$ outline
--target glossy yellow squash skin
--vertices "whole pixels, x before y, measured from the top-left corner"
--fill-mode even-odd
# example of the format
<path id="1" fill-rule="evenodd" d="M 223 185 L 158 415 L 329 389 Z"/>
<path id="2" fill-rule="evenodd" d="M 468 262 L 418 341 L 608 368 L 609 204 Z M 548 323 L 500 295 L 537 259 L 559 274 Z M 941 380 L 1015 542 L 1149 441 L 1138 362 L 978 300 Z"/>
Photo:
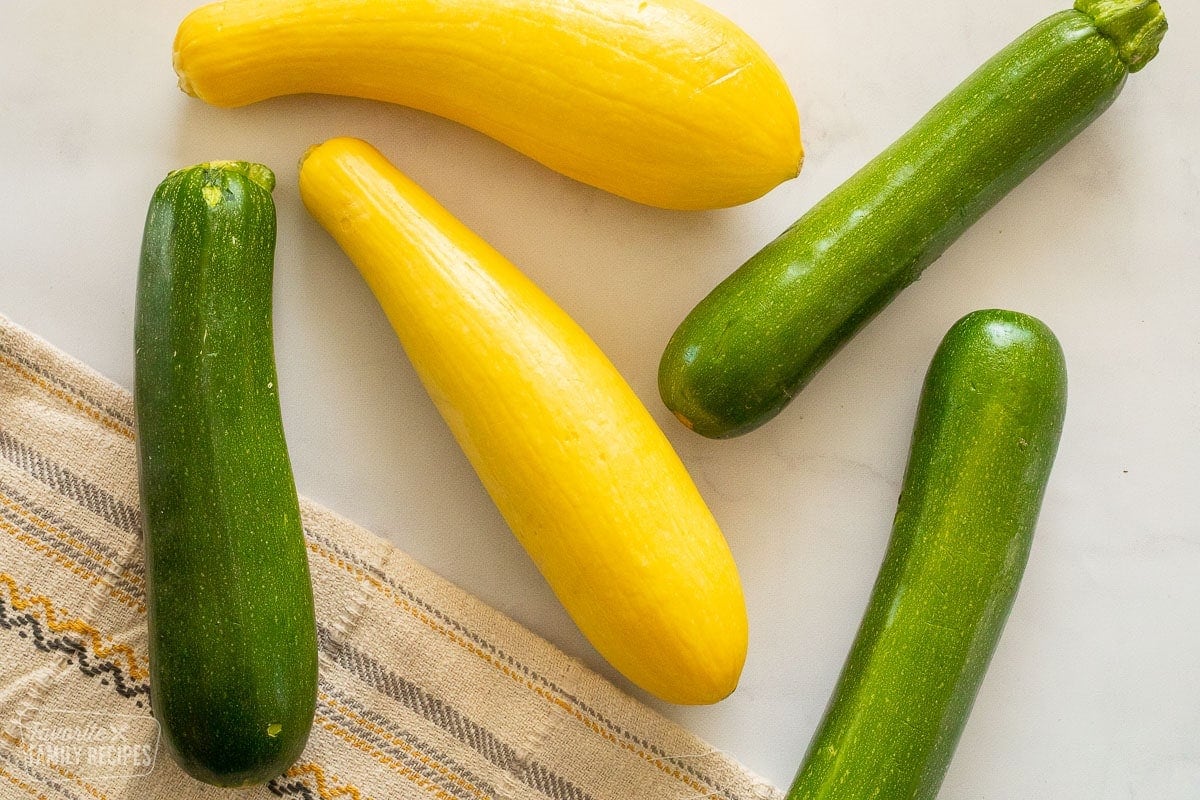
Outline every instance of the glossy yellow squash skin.
<path id="1" fill-rule="evenodd" d="M 736 687 L 747 650 L 747 619 L 739 577 L 725 539 L 673 448 L 642 403 L 587 334 L 517 269 L 363 141 L 342 138 L 312 148 L 301 165 L 299 184 L 304 204 L 354 261 L 382 306 L 426 388 L 495 503 L 572 618 L 598 651 L 632 682 L 665 701 L 684 704 L 713 703 Z"/>
<path id="2" fill-rule="evenodd" d="M 693 0 L 244 0 L 203 5 L 182 21 L 175 42 L 174 63 L 184 91 L 212 104 L 229 108 L 295 92 L 346 95 L 402 104 L 446 117 L 485 133 L 565 175 L 641 203 L 672 209 L 710 209 L 750 202 L 799 172 L 803 156 L 796 105 L 780 72 L 763 50 L 734 23 Z"/>

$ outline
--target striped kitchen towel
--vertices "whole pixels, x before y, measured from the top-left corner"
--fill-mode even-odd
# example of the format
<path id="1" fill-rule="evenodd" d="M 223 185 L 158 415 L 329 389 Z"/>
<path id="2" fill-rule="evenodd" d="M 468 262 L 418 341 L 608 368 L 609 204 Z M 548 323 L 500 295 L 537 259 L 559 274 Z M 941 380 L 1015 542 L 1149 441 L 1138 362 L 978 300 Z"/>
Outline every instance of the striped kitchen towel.
<path id="1" fill-rule="evenodd" d="M 513 621 L 430 572 L 390 544 L 309 501 L 301 502 L 318 615 L 321 678 L 315 724 L 307 748 L 294 767 L 265 786 L 237 791 L 208 788 L 184 775 L 158 747 L 158 730 L 149 711 L 144 584 L 131 399 L 127 392 L 0 316 L 0 798 L 69 798 L 76 800 L 219 797 L 384 798 L 607 800 L 710 798 L 737 800 L 779 798 L 778 790 L 633 699 Z"/>

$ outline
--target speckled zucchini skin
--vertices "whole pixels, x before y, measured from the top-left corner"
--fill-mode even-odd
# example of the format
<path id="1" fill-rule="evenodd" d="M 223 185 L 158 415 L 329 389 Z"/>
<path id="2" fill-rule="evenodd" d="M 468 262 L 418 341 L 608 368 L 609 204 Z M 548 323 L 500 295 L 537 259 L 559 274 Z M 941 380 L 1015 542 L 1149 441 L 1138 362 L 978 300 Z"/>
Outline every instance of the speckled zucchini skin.
<path id="1" fill-rule="evenodd" d="M 1061 347 L 1048 327 L 1030 316 L 990 309 L 968 315 L 953 326 L 938 349 L 926 377 L 891 540 L 864 617 L 832 698 L 787 800 L 932 800 L 936 795 L 1012 605 L 1026 563 L 1045 488 L 1059 443 L 1066 403 L 1066 374 Z"/>
<path id="2" fill-rule="evenodd" d="M 1158 3 L 1141 0 L 1079 0 L 1076 10 L 1060 12 L 1035 26 L 971 75 L 903 136 L 714 289 L 684 320 L 667 346 L 660 365 L 659 386 L 664 402 L 684 424 L 707 437 L 722 438 L 749 432 L 775 416 L 839 348 L 907 286 L 969 226 L 1108 107 L 1119 94 L 1127 75 L 1153 58 L 1167 26 Z"/>
<path id="3" fill-rule="evenodd" d="M 152 705 L 169 751 L 189 774 L 212 785 L 233 786 L 262 782 L 286 770 L 304 748 L 315 709 L 317 662 L 313 597 L 296 492 L 282 428 L 272 341 L 271 296 L 275 238 L 274 177 L 265 167 L 239 162 L 212 162 L 174 172 L 159 186 L 151 201 L 143 238 L 136 311 L 136 403 L 146 558 Z"/>

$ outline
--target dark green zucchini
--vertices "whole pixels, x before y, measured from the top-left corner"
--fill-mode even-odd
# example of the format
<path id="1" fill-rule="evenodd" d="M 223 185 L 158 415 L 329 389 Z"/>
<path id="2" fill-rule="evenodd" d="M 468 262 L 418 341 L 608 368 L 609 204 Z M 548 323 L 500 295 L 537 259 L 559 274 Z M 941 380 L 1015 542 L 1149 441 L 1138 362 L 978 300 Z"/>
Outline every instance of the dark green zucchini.
<path id="1" fill-rule="evenodd" d="M 929 800 L 936 795 L 1012 605 L 1026 563 L 1045 488 L 1059 442 L 1066 402 L 1066 375 L 1061 348 L 1051 331 L 1038 320 L 1014 312 L 991 310 L 972 313 L 954 325 L 938 349 L 926 377 L 891 540 L 864 617 L 833 696 L 787 800 Z"/>
<path id="2" fill-rule="evenodd" d="M 1167 25 L 1158 3 L 1147 0 L 1078 0 L 1075 10 L 1059 13 L 1038 24 L 969 77 L 904 135 L 713 290 L 684 320 L 667 345 L 659 369 L 659 388 L 664 402 L 685 425 L 713 439 L 738 435 L 758 427 L 776 415 L 836 351 L 990 207 L 1098 116 L 1117 97 L 1128 73 L 1139 69 L 1155 55 Z"/>
<path id="3" fill-rule="evenodd" d="M 214 785 L 235 786 L 265 781 L 287 769 L 304 748 L 315 710 L 317 662 L 313 596 L 296 492 L 282 427 L 272 339 L 272 280 L 276 222 L 272 196 L 275 176 L 263 166 L 241 162 L 212 162 L 173 172 L 160 184 L 150 204 L 142 246 L 135 325 L 136 408 L 147 574 L 151 699 L 167 748 L 189 775 Z"/>

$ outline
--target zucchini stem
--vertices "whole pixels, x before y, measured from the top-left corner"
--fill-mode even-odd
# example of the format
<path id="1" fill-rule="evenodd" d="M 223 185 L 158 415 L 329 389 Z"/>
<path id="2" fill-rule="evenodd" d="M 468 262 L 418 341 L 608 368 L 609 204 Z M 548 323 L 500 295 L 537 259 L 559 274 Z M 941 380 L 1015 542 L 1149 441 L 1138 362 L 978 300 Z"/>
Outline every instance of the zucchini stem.
<path id="1" fill-rule="evenodd" d="M 225 160 L 218 160 L 201 163 L 194 166 L 168 172 L 168 178 L 193 169 L 201 169 L 207 171 L 219 171 L 237 173 L 243 175 L 266 191 L 268 194 L 273 193 L 276 183 L 275 175 L 271 169 L 262 164 L 252 162 Z"/>
<path id="2" fill-rule="evenodd" d="M 1121 60 L 1127 65 L 1129 72 L 1137 72 L 1156 56 L 1167 29 L 1167 20 L 1157 0 L 1075 0 L 1075 9 L 1091 17 L 1099 31 L 1114 42 Z"/>

